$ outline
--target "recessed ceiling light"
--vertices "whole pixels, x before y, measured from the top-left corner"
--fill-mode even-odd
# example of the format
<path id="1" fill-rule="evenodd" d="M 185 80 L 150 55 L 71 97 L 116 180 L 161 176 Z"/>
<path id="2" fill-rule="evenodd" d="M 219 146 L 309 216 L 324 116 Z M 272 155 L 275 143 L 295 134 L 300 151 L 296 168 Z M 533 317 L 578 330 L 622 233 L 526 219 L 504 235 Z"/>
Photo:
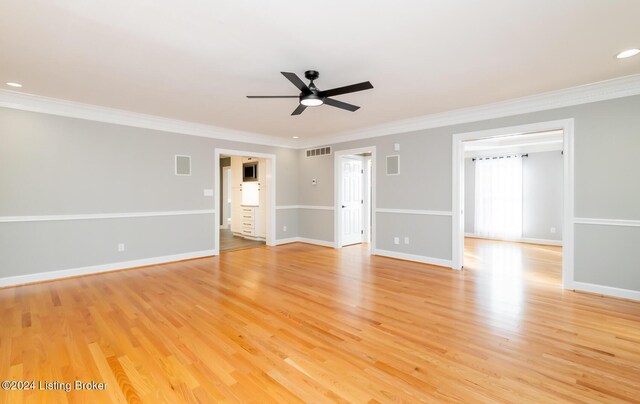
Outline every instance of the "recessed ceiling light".
<path id="1" fill-rule="evenodd" d="M 19 88 L 23 86 L 19 83 L 13 82 L 6 82 L 6 85 L 13 87 Z"/>
<path id="2" fill-rule="evenodd" d="M 640 49 L 635 48 L 633 49 L 629 49 L 621 52 L 616 56 L 618 59 L 622 59 L 631 57 L 636 55 L 640 53 Z"/>
<path id="3" fill-rule="evenodd" d="M 293 139 L 299 139 L 299 136 L 292 136 Z"/>

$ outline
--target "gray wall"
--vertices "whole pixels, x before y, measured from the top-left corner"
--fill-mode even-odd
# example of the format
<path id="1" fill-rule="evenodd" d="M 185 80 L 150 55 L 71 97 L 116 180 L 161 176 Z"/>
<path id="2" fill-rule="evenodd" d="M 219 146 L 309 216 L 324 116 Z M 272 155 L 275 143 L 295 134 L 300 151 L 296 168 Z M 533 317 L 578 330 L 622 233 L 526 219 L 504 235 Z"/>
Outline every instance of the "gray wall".
<path id="1" fill-rule="evenodd" d="M 563 202 L 563 157 L 560 151 L 553 151 L 549 152 L 528 153 L 528 157 L 523 158 L 522 164 L 523 186 L 522 222 L 523 228 L 523 238 L 553 240 L 562 240 Z M 465 233 L 474 233 L 475 185 L 475 164 L 471 158 L 466 158 L 465 166 Z M 556 234 L 550 232 L 551 227 L 556 227 Z"/>
<path id="2" fill-rule="evenodd" d="M 214 197 L 203 197 L 203 189 L 215 189 L 219 182 L 214 177 L 214 151 L 216 147 L 276 154 L 276 205 L 294 205 L 298 203 L 297 178 L 298 151 L 294 150 L 212 139 L 10 109 L 0 107 L 0 216 L 25 216 L 144 212 L 214 209 Z M 187 215 L 141 218 L 0 223 L 0 277 L 21 275 L 213 249 L 213 233 L 216 227 L 214 215 Z M 176 154 L 190 155 L 192 159 L 192 176 L 174 176 L 174 158 Z M 283 214 L 277 211 L 276 228 L 288 227 L 287 237 L 297 237 L 297 215 Z M 126 251 L 117 252 L 117 243 L 125 243 Z"/>
<path id="3" fill-rule="evenodd" d="M 452 134 L 569 118 L 575 118 L 575 216 L 585 218 L 625 219 L 640 220 L 640 188 L 637 184 L 640 175 L 635 162 L 640 145 L 640 96 L 636 96 L 502 118 L 342 143 L 332 145 L 335 151 L 376 145 L 378 157 L 377 188 L 377 207 L 384 208 L 438 210 L 451 211 Z M 611 245 L 611 238 L 629 246 L 640 237 L 640 227 L 629 228 L 575 224 L 575 280 L 640 291 L 640 265 L 633 255 L 633 248 L 621 249 Z M 451 217 L 418 226 L 406 226 L 406 214 L 377 213 L 378 224 L 376 234 L 380 248 L 443 259 L 451 260 Z M 307 158 L 299 151 L 301 203 L 312 205 L 331 205 L 333 198 L 333 157 Z M 310 238 L 333 236 L 333 220 L 327 220 L 299 230 Z M 387 177 L 384 172 L 384 156 L 399 153 L 401 157 L 401 175 Z M 412 244 L 396 246 L 389 241 L 395 236 L 409 236 Z M 313 190 L 310 185 L 310 178 L 322 179 Z M 400 143 L 401 150 L 397 153 L 393 151 L 393 143 Z M 590 259 L 596 253 L 600 260 Z M 446 244 L 443 248 L 438 243 Z"/>
<path id="4" fill-rule="evenodd" d="M 203 197 L 202 189 L 215 187 L 213 155 L 215 147 L 273 153 L 277 154 L 277 205 L 333 205 L 333 156 L 306 159 L 302 151 L 224 141 L 0 108 L 0 216 L 43 215 L 206 209 L 213 208 L 213 197 Z M 575 117 L 575 217 L 640 220 L 640 199 L 639 174 L 635 161 L 640 144 L 640 96 L 630 97 L 509 117 L 335 144 L 334 151 L 376 145 L 379 163 L 389 154 L 401 154 L 401 175 L 385 176 L 383 163 L 377 165 L 377 207 L 382 208 L 436 210 L 451 211 L 451 142 L 452 134 Z M 205 216 L 178 216 L 167 218 L 52 222 L 22 223 L 0 223 L 0 277 L 202 250 L 212 248 L 213 236 L 208 230 L 216 219 Z M 633 247 L 640 241 L 640 227 L 618 227 L 575 224 L 575 280 L 640 291 L 640 264 L 635 259 Z M 449 260 L 451 256 L 451 217 L 412 217 L 405 214 L 377 213 L 378 226 L 375 230 L 379 248 Z M 277 238 L 301 237 L 333 241 L 333 212 L 307 209 L 282 209 L 277 211 Z M 173 176 L 173 157 L 176 153 L 193 156 L 193 174 L 190 178 Z M 392 243 L 394 236 L 410 238 L 411 244 L 397 246 Z M 118 254 L 115 247 L 118 242 L 127 242 L 127 251 Z M 393 151 L 393 143 L 400 143 L 400 153 Z M 315 187 L 310 184 L 313 177 L 319 182 Z"/>

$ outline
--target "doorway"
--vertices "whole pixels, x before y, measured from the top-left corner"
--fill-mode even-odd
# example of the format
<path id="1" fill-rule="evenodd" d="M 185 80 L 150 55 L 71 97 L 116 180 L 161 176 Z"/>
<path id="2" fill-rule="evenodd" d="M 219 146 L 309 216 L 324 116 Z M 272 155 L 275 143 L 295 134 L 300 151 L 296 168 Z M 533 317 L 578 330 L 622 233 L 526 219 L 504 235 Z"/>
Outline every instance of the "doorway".
<path id="1" fill-rule="evenodd" d="M 562 262 L 562 287 L 566 289 L 572 289 L 573 283 L 573 129 L 573 119 L 563 120 L 483 131 L 459 134 L 455 134 L 453 138 L 453 156 L 452 233 L 452 257 L 453 269 L 463 270 L 464 262 L 465 228 L 465 166 L 465 143 L 481 140 L 500 143 L 502 138 L 508 142 L 516 137 L 544 133 L 560 132 L 563 152 L 562 169 L 564 180 L 561 191 L 563 203 L 562 212 L 563 247 Z M 491 231 L 491 226 L 487 227 L 486 221 L 491 219 L 491 215 L 504 216 L 501 211 L 491 206 L 492 202 L 485 197 L 483 205 L 487 210 L 480 222 L 476 221 L 481 227 L 481 231 Z M 508 238 L 510 234 L 521 235 L 521 222 L 516 226 L 511 225 L 513 221 L 519 218 L 511 218 L 508 227 L 504 225 L 498 229 Z M 483 164 L 482 179 L 493 179 L 491 171 L 503 164 Z M 512 160 L 508 160 L 507 156 L 502 156 L 504 161 L 510 161 L 509 168 L 520 167 L 522 156 L 516 153 L 509 156 Z M 522 209 L 522 204 L 518 205 L 515 193 L 508 207 L 511 213 L 516 214 Z M 506 180 L 514 181 L 515 177 L 510 174 Z M 500 203 L 505 204 L 505 196 L 501 195 Z M 492 180 L 495 187 L 496 182 Z"/>
<path id="2" fill-rule="evenodd" d="M 275 180 L 275 155 L 245 151 L 222 149 L 215 149 L 215 178 L 219 180 L 215 190 L 215 211 L 220 221 L 214 232 L 214 254 L 218 255 L 221 251 L 229 251 L 250 248 L 264 245 L 275 246 L 275 197 L 276 193 Z"/>
<path id="3" fill-rule="evenodd" d="M 335 152 L 335 186 L 334 199 L 335 205 L 334 226 L 335 248 L 351 245 L 358 244 L 368 244 L 370 253 L 375 247 L 375 201 L 375 146 Z"/>

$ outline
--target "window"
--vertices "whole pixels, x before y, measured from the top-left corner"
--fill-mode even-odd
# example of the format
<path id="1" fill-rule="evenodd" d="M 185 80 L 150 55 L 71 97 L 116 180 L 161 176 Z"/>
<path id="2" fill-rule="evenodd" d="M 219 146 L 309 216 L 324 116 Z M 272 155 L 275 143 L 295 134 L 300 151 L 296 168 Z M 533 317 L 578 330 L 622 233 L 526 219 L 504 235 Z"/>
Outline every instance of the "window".
<path id="1" fill-rule="evenodd" d="M 499 238 L 522 238 L 522 157 L 510 156 L 508 157 L 477 159 L 475 163 L 475 231 L 478 235 Z"/>

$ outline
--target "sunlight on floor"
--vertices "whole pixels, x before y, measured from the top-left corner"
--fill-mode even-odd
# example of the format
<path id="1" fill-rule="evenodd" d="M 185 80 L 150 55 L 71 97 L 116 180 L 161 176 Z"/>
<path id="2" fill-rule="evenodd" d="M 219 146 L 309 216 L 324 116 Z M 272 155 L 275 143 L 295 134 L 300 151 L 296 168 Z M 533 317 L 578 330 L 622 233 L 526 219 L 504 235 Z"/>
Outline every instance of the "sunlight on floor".
<path id="1" fill-rule="evenodd" d="M 561 273 L 562 251 L 559 247 L 466 238 L 465 243 L 465 270 L 472 271 L 477 275 L 488 279 L 487 286 L 476 290 L 477 303 L 486 308 L 490 322 L 493 326 L 519 329 L 527 307 L 524 295 L 531 282 L 536 282 L 538 287 L 561 288 Z"/>

